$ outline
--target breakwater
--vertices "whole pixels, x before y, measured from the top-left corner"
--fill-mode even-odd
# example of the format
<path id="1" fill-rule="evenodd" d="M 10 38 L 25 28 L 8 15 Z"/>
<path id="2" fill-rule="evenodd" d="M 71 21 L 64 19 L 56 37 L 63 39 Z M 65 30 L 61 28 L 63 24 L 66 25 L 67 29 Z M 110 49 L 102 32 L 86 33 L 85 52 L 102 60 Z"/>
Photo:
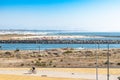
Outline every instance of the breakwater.
<path id="1" fill-rule="evenodd" d="M 0 43 L 35 43 L 38 44 L 36 43 L 43 44 L 120 44 L 120 40 L 0 40 Z"/>

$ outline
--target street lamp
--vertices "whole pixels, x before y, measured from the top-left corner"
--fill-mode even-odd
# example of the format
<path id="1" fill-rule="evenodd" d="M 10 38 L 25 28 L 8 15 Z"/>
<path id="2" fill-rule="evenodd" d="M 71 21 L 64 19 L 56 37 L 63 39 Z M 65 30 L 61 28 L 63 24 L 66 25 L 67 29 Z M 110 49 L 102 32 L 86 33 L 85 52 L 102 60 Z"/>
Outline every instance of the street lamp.
<path id="1" fill-rule="evenodd" d="M 2 50 L 2 46 L 0 46 L 0 50 Z"/>
<path id="2" fill-rule="evenodd" d="M 109 60 L 109 44 L 108 42 L 107 49 L 108 47 L 107 58 L 107 80 L 109 80 L 109 75 L 110 77 L 109 73 L 109 69 L 110 65 Z"/>
<path id="3" fill-rule="evenodd" d="M 96 52 L 96 80 L 98 80 L 98 58 L 99 46 L 99 42 L 98 45 Z"/>
<path id="4" fill-rule="evenodd" d="M 40 53 L 40 45 L 39 47 L 39 55 Z"/>

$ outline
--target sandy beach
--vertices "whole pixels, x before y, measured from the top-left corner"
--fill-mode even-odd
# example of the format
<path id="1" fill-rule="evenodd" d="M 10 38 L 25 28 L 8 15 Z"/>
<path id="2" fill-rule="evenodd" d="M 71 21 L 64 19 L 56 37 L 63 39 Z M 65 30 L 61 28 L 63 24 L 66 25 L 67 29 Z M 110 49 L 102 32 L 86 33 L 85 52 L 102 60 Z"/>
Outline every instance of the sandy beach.
<path id="1" fill-rule="evenodd" d="M 0 0 L 0 80 L 120 80 L 120 0 Z"/>
<path id="2" fill-rule="evenodd" d="M 23 78 L 23 80 L 27 80 L 29 79 L 31 80 L 36 79 L 43 80 L 41 79 L 50 80 L 60 80 L 58 79 L 65 80 L 95 80 L 96 78 L 95 72 L 95 68 L 76 68 L 78 69 L 74 68 L 39 68 L 37 69 L 37 73 L 35 74 L 25 74 L 27 73 L 29 69 L 27 68 L 0 68 L 0 79 L 4 80 L 8 80 L 7 79 L 10 78 L 9 80 L 15 80 L 15 78 L 20 77 L 22 77 L 19 79 Z M 119 70 L 119 68 L 113 69 L 112 67 L 110 70 L 111 75 L 110 73 L 110 80 L 117 80 L 117 78 L 119 75 L 120 74 L 115 71 Z M 105 69 L 100 68 L 99 71 L 99 77 L 98 75 L 99 80 L 106 80 L 107 77 L 105 71 L 106 73 L 106 69 L 104 68 Z M 5 76 L 7 77 L 2 77 Z M 9 77 L 12 76 L 14 77 Z"/>
<path id="3" fill-rule="evenodd" d="M 89 38 L 102 38 L 104 37 L 96 36 L 89 36 L 75 35 L 42 35 L 28 34 L 23 35 L 25 34 L 3 34 L 5 35 L 0 35 L 0 40 L 37 40 L 35 39 L 42 40 L 50 40 L 63 39 L 76 39 Z"/>
<path id="4" fill-rule="evenodd" d="M 98 49 L 100 50 L 92 49 L 86 49 L 82 48 L 78 49 L 72 48 L 57 48 L 57 49 L 39 50 L 41 51 L 35 50 L 0 50 L 0 80 L 23 80 L 64 80 L 96 80 L 96 68 L 95 70 L 96 64 L 96 53 L 100 53 L 98 55 L 98 69 L 99 77 L 98 75 L 99 80 L 106 80 L 107 78 L 106 73 L 107 75 L 107 68 L 106 70 L 107 64 L 107 54 L 108 50 L 106 49 Z M 109 50 L 110 64 L 110 80 L 117 80 L 117 77 L 119 77 L 120 71 L 119 73 L 120 61 L 119 55 L 120 57 L 120 49 L 118 48 L 112 48 Z M 35 66 L 37 69 L 37 74 L 28 74 L 29 69 L 33 66 Z M 25 37 L 21 36 L 19 37 L 13 37 L 16 39 L 34 39 L 39 38 L 39 36 L 35 37 L 37 36 Z M 59 39 L 66 38 L 66 36 L 62 37 L 63 38 L 56 36 L 51 38 L 51 36 L 46 38 L 42 36 L 41 39 L 56 39 L 59 38 Z M 75 36 L 73 37 L 67 36 L 67 38 L 75 38 Z M 77 36 L 76 38 L 78 38 Z"/>
<path id="5" fill-rule="evenodd" d="M 48 36 L 44 35 L 46 36 L 29 36 L 17 37 L 13 37 L 10 39 L 21 40 L 28 40 L 32 39 L 35 40 L 33 39 L 46 40 L 50 40 L 63 39 L 74 39 L 87 38 L 101 38 L 103 37 L 93 36 L 95 37 L 85 36 L 77 36 L 63 35 L 56 35 Z"/>
<path id="6" fill-rule="evenodd" d="M 0 74 L 0 79 L 3 80 L 90 80 L 88 79 L 77 79 L 63 78 L 50 78 L 44 77 L 32 76 L 28 76 L 18 75 L 14 75 L 4 74 Z"/>

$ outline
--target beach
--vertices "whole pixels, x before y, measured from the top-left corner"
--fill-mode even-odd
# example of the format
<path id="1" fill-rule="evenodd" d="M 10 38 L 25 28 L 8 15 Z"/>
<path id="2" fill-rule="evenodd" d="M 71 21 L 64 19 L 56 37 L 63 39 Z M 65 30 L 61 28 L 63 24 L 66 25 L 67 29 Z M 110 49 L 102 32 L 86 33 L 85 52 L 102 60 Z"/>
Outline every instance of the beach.
<path id="1" fill-rule="evenodd" d="M 120 9 L 120 0 L 0 0 L 0 80 L 120 80 Z"/>
<path id="2" fill-rule="evenodd" d="M 44 79 L 44 77 L 34 76 L 27 76 L 21 75 L 23 76 L 19 75 L 8 75 L 4 74 L 6 75 L 0 74 L 0 79 L 3 80 L 17 80 L 15 79 L 20 80 L 90 80 L 88 79 L 78 79 L 64 78 L 49 78 L 45 77 Z"/>
<path id="3" fill-rule="evenodd" d="M 20 79 L 27 80 L 35 80 L 33 79 L 40 80 L 44 80 L 42 79 L 49 80 L 96 80 L 96 53 L 98 56 L 98 65 L 97 63 L 98 69 L 98 79 L 101 80 L 106 80 L 107 76 L 106 77 L 107 71 L 107 57 L 108 49 L 103 48 L 99 49 L 95 49 L 79 48 L 56 48 L 54 49 L 36 50 L 22 50 L 18 49 L 14 50 L 0 50 L 0 79 L 3 80 L 22 80 Z M 119 71 L 120 63 L 119 64 L 120 58 L 119 59 L 120 53 L 120 48 L 111 48 L 109 49 L 110 67 L 110 80 L 117 80 L 117 76 L 118 78 L 120 73 Z M 33 66 L 37 67 L 36 68 L 37 74 L 30 74 L 28 73 L 30 69 Z"/>
<path id="4" fill-rule="evenodd" d="M 20 78 L 16 80 L 21 80 L 21 79 L 26 80 L 35 80 L 33 79 L 40 80 L 44 80 L 42 79 L 49 80 L 96 80 L 95 70 L 97 69 L 94 68 L 76 68 L 78 69 L 74 68 L 37 68 L 37 73 L 35 74 L 25 74 L 28 72 L 29 68 L 0 68 L 0 79 L 5 80 L 15 80 L 17 79 L 15 78 Z M 111 68 L 110 71 L 111 75 L 110 73 L 110 80 L 117 80 L 118 75 L 119 77 L 119 72 L 116 72 L 120 69 L 119 68 L 113 69 L 115 68 Z M 101 80 L 106 80 L 107 76 L 106 75 L 106 70 L 105 68 L 101 68 L 99 69 L 97 70 L 99 70 L 99 74 L 98 79 Z"/>
<path id="5" fill-rule="evenodd" d="M 0 80 L 17 80 L 15 79 L 22 80 L 20 79 L 27 80 L 35 80 L 33 79 L 40 80 L 44 80 L 42 79 L 49 80 L 96 80 L 96 66 L 98 67 L 98 71 L 99 77 L 98 75 L 99 80 L 106 80 L 107 76 L 106 77 L 107 72 L 107 68 L 108 62 L 107 63 L 108 49 L 108 44 L 99 44 L 100 48 L 98 50 L 98 44 L 50 44 L 26 43 L 1 43 L 0 46 Z M 90 40 L 99 39 L 97 40 L 103 39 L 103 40 L 108 38 L 109 37 L 95 35 L 89 36 L 91 35 L 66 35 L 68 34 L 62 35 L 53 35 L 41 34 L 43 35 L 37 34 L 1 34 L 0 36 L 0 40 L 44 40 L 63 40 L 67 40 L 71 39 L 74 40 L 81 39 Z M 110 80 L 116 80 L 120 73 L 119 71 L 120 63 L 120 49 L 119 44 L 110 44 L 109 54 L 110 62 L 109 60 L 110 74 Z M 36 67 L 37 73 L 38 74 L 28 74 L 28 72 L 32 66 Z M 97 60 L 97 64 L 96 61 L 96 57 L 98 57 Z M 113 36 L 111 40 L 114 40 Z"/>
<path id="6" fill-rule="evenodd" d="M 65 39 L 77 39 L 90 38 L 103 38 L 105 37 L 97 36 L 92 36 L 78 35 L 44 35 L 30 34 L 4 34 L 0 35 L 0 40 L 52 40 Z"/>

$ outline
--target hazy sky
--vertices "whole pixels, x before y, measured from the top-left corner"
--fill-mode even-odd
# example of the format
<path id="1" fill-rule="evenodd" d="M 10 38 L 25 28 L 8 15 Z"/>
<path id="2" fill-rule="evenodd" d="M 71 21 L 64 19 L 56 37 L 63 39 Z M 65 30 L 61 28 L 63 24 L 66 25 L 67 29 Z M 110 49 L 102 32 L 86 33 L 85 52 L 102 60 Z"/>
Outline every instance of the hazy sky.
<path id="1" fill-rule="evenodd" d="M 0 0 L 0 29 L 27 29 L 52 30 L 52 29 L 57 30 L 71 30 L 90 31 L 105 31 L 120 32 L 120 0 Z"/>

